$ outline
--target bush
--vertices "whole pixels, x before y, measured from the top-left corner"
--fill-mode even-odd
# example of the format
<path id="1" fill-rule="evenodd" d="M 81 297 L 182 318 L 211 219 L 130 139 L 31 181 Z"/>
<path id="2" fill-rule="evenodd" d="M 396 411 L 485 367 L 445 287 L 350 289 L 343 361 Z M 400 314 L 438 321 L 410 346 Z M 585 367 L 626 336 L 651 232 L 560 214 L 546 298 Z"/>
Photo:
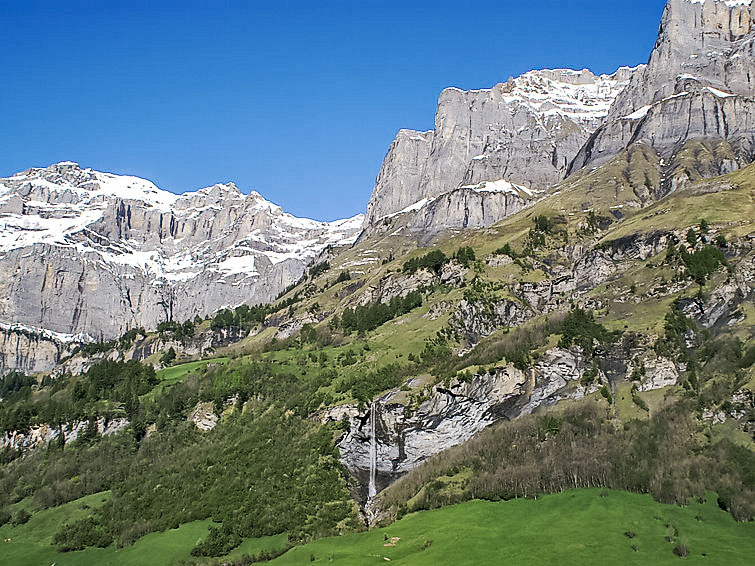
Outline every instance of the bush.
<path id="1" fill-rule="evenodd" d="M 689 556 L 690 552 L 688 546 L 684 544 L 677 544 L 673 549 L 673 553 L 677 556 L 684 558 Z"/>
<path id="2" fill-rule="evenodd" d="M 475 252 L 471 247 L 467 246 L 459 249 L 454 256 L 457 261 L 464 266 L 467 267 L 476 260 Z"/>
<path id="3" fill-rule="evenodd" d="M 567 348 L 573 345 L 580 346 L 587 356 L 591 356 L 594 352 L 595 342 L 602 344 L 614 343 L 619 334 L 610 332 L 603 326 L 594 320 L 594 316 L 592 312 L 577 308 L 570 311 L 564 319 L 561 330 L 562 336 L 559 342 L 559 347 Z"/>
<path id="4" fill-rule="evenodd" d="M 175 349 L 171 346 L 167 351 L 163 353 L 160 359 L 161 364 L 166 367 L 171 365 L 175 360 L 177 356 Z"/>
<path id="5" fill-rule="evenodd" d="M 71 523 L 66 524 L 54 537 L 54 542 L 58 547 L 59 551 L 64 552 L 82 550 L 87 547 L 99 547 L 104 548 L 108 546 L 112 543 L 112 537 L 108 535 L 102 525 L 97 522 L 93 517 L 90 517 Z"/>
<path id="6" fill-rule="evenodd" d="M 721 250 L 715 246 L 707 245 L 699 250 L 691 254 L 683 250 L 681 253 L 681 258 L 686 270 L 686 274 L 693 279 L 700 285 L 704 285 L 708 278 L 717 270 L 719 266 L 729 266 L 728 261 Z"/>
<path id="7" fill-rule="evenodd" d="M 275 310 L 280 310 L 289 306 L 299 300 L 297 295 L 284 301 L 276 307 L 260 306 L 262 305 L 250 306 L 245 304 L 239 306 L 234 309 L 224 309 L 217 312 L 212 321 L 211 326 L 214 329 L 220 329 L 237 328 L 250 329 L 254 326 L 263 323 L 267 315 Z"/>
<path id="8" fill-rule="evenodd" d="M 421 269 L 427 269 L 433 272 L 439 273 L 442 267 L 448 260 L 447 256 L 440 250 L 433 250 L 423 256 L 411 259 L 405 262 L 403 266 L 403 271 L 412 274 Z"/>
<path id="9" fill-rule="evenodd" d="M 12 517 L 10 513 L 10 512 L 4 509 L 0 509 L 0 527 L 10 522 Z"/>
<path id="10" fill-rule="evenodd" d="M 209 535 L 202 541 L 195 545 L 191 552 L 191 556 L 221 556 L 227 554 L 242 543 L 242 538 L 225 525 L 222 525 L 218 527 L 210 526 Z"/>
<path id="11" fill-rule="evenodd" d="M 374 303 L 347 309 L 343 313 L 340 322 L 341 327 L 348 332 L 365 332 L 373 330 L 385 323 L 422 305 L 422 294 L 417 290 L 409 292 L 405 297 L 398 296 L 393 297 L 389 303 Z"/>
<path id="12" fill-rule="evenodd" d="M 513 250 L 512 246 L 507 242 L 504 246 L 494 251 L 494 254 L 499 255 L 505 255 L 513 259 L 518 259 L 518 254 Z"/>

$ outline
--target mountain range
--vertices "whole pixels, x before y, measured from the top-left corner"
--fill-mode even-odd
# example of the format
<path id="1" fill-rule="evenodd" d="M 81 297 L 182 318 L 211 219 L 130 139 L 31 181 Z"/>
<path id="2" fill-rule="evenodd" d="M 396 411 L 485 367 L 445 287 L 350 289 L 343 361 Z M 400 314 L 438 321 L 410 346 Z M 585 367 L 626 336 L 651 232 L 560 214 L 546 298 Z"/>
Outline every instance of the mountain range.
<path id="1" fill-rule="evenodd" d="M 380 525 L 399 525 L 403 515 L 475 499 L 504 500 L 585 488 L 618 489 L 650 494 L 663 503 L 698 504 L 713 496 L 713 507 L 751 525 L 755 511 L 752 477 L 755 430 L 755 163 L 755 8 L 750 0 L 668 0 L 648 63 L 599 76 L 587 70 L 534 70 L 485 90 L 445 89 L 439 97 L 433 131 L 400 130 L 388 150 L 364 214 L 331 223 L 295 218 L 254 192 L 246 195 L 228 183 L 177 196 L 139 178 L 100 173 L 67 161 L 0 180 L 0 369 L 13 371 L 0 408 L 0 445 L 9 455 L 0 510 L 30 499 L 45 509 L 105 492 L 99 510 L 83 513 L 54 537 L 60 550 L 94 552 L 93 546 L 130 545 L 148 533 L 162 536 L 211 518 L 190 554 L 230 562 L 228 553 L 246 541 L 286 534 L 291 545 Z M 390 538 L 388 531 L 369 557 L 407 563 L 451 551 L 444 540 Z M 611 525 L 626 547 L 625 563 L 647 558 L 628 542 L 641 527 Z M 670 518 L 663 521 L 677 556 L 690 551 Z M 282 557 L 281 563 L 305 563 L 297 547 Z M 315 541 L 309 561 L 330 560 Z M 746 556 L 742 541 L 731 556 Z"/>

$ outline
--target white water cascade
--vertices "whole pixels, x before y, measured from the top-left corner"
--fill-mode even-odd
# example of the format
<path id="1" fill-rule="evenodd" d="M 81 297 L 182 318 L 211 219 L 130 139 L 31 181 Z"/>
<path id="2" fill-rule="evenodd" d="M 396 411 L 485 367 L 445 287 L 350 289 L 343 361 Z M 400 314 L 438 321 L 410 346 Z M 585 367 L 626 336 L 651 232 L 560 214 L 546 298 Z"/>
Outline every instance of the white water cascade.
<path id="1" fill-rule="evenodd" d="M 368 500 L 371 500 L 376 494 L 376 481 L 377 453 L 376 424 L 376 411 L 375 402 L 372 402 L 370 408 L 370 465 L 368 491 Z"/>

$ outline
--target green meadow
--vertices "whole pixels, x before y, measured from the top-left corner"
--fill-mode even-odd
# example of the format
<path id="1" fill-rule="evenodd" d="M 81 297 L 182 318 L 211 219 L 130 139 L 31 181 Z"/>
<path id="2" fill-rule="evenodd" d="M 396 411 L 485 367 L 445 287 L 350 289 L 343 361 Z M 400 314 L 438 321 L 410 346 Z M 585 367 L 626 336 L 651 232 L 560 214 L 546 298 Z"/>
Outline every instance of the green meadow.
<path id="1" fill-rule="evenodd" d="M 355 566 L 386 563 L 417 566 L 499 565 L 534 566 L 549 564 L 589 566 L 594 565 L 700 564 L 728 566 L 750 566 L 755 552 L 755 523 L 738 523 L 727 513 L 718 508 L 715 496 L 711 494 L 705 502 L 694 502 L 685 507 L 657 503 L 650 496 L 610 490 L 584 489 L 546 496 L 536 500 L 522 499 L 503 502 L 475 501 L 440 509 L 410 514 L 390 526 L 366 532 L 322 539 L 295 548 L 269 563 L 278 566 L 316 564 Z M 189 552 L 192 546 L 206 535 L 209 521 L 198 521 L 182 525 L 177 529 L 147 535 L 131 546 L 123 548 L 89 549 L 77 552 L 59 553 L 52 544 L 51 537 L 60 522 L 85 515 L 87 508 L 98 507 L 109 495 L 102 492 L 53 509 L 36 512 L 26 525 L 0 527 L 0 542 L 0 563 L 17 566 L 55 565 L 60 566 L 155 566 L 191 563 Z M 286 535 L 248 540 L 227 557 L 212 562 L 218 564 L 249 555 L 286 546 Z M 686 551 L 689 555 L 683 558 L 677 554 Z"/>

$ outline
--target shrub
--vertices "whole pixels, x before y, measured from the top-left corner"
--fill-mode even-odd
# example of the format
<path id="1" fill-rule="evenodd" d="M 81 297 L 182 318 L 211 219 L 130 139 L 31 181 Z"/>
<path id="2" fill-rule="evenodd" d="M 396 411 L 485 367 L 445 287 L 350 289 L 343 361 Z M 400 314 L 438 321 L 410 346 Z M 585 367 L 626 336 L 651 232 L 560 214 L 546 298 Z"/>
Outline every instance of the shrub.
<path id="1" fill-rule="evenodd" d="M 242 538 L 225 525 L 220 526 L 210 526 L 209 533 L 205 539 L 194 546 L 191 551 L 191 556 L 221 556 L 227 554 L 242 543 Z"/>
<path id="2" fill-rule="evenodd" d="M 172 364 L 175 360 L 177 356 L 175 349 L 171 346 L 167 351 L 162 354 L 160 361 L 163 366 L 168 366 Z"/>
<path id="3" fill-rule="evenodd" d="M 112 542 L 112 537 L 108 535 L 102 525 L 97 522 L 92 516 L 81 520 L 66 524 L 54 537 L 54 542 L 58 547 L 59 551 L 64 552 L 82 550 L 86 547 L 96 546 L 103 548 L 109 546 Z"/>
<path id="4" fill-rule="evenodd" d="M 30 520 L 31 516 L 29 512 L 24 509 L 20 509 L 12 516 L 11 520 L 11 524 L 15 526 L 26 524 Z"/>
<path id="5" fill-rule="evenodd" d="M 693 279 L 700 285 L 704 285 L 707 279 L 722 265 L 728 267 L 729 265 L 728 261 L 721 250 L 715 246 L 707 245 L 699 250 L 691 254 L 683 250 L 681 253 L 681 258 L 686 270 L 686 274 Z"/>
<path id="6" fill-rule="evenodd" d="M 462 247 L 455 253 L 454 257 L 459 263 L 466 267 L 468 267 L 470 263 L 475 262 L 476 258 L 474 250 L 471 247 L 467 246 L 466 247 Z"/>
<path id="7" fill-rule="evenodd" d="M 495 250 L 494 254 L 499 255 L 505 255 L 513 259 L 517 259 L 518 255 L 513 249 L 509 243 L 505 243 L 504 246 Z"/>
<path id="8" fill-rule="evenodd" d="M 601 387 L 600 392 L 603 397 L 607 400 L 609 404 L 613 404 L 613 399 L 611 394 L 607 386 L 605 385 Z"/>
<path id="9" fill-rule="evenodd" d="M 309 275 L 310 279 L 313 279 L 329 270 L 331 266 L 330 266 L 329 262 L 325 261 L 317 264 L 310 268 Z"/>
<path id="10" fill-rule="evenodd" d="M 579 308 L 575 308 L 568 313 L 563 322 L 561 331 L 562 335 L 558 345 L 563 348 L 567 348 L 573 345 L 580 346 L 586 354 L 591 356 L 594 351 L 594 346 L 596 341 L 601 344 L 614 343 L 619 334 L 610 332 L 603 326 L 595 321 L 593 313 Z"/>
<path id="11" fill-rule="evenodd" d="M 421 269 L 427 269 L 434 272 L 439 273 L 442 267 L 448 260 L 447 256 L 440 250 L 433 250 L 423 256 L 411 259 L 405 262 L 403 266 L 403 271 L 412 274 Z"/>
<path id="12" fill-rule="evenodd" d="M 677 544 L 673 549 L 673 553 L 677 556 L 684 558 L 689 556 L 690 552 L 688 546 L 684 544 Z"/>
<path id="13" fill-rule="evenodd" d="M 422 294 L 416 290 L 410 292 L 404 297 L 399 296 L 393 297 L 389 303 L 373 303 L 348 309 L 343 312 L 340 322 L 341 327 L 348 332 L 365 332 L 373 330 L 385 323 L 422 305 Z"/>

